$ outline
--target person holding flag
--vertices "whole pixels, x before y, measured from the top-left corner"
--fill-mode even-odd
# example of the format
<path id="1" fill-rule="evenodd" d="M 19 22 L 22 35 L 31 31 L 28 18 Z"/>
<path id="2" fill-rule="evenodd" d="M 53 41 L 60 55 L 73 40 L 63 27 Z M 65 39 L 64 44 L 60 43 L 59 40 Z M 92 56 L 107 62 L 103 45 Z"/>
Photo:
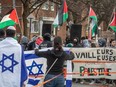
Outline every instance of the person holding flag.
<path id="1" fill-rule="evenodd" d="M 89 25 L 88 38 L 90 40 L 91 40 L 93 36 L 94 38 L 97 32 L 97 17 L 93 9 L 90 7 L 89 16 Z"/>
<path id="2" fill-rule="evenodd" d="M 27 78 L 27 71 L 25 63 L 24 54 L 24 50 L 23 52 L 21 45 L 17 42 L 18 41 L 14 39 L 15 33 L 16 35 L 16 30 L 14 26 L 9 26 L 6 31 L 6 38 L 0 42 L 0 87 L 23 87 L 23 84 L 24 82 Z"/>
<path id="3" fill-rule="evenodd" d="M 66 53 L 63 49 L 62 46 L 62 41 L 61 37 L 58 36 L 54 38 L 54 42 L 53 43 L 54 45 L 52 49 L 47 51 L 40 51 L 37 49 L 35 49 L 35 53 L 37 56 L 41 56 L 42 57 L 47 58 L 47 70 L 46 75 L 44 81 L 48 81 L 46 84 L 44 84 L 44 87 L 64 87 L 64 83 L 65 81 L 63 73 L 63 69 L 64 61 L 67 60 L 72 60 L 74 58 L 74 54 L 71 52 Z M 50 79 L 54 79 L 52 80 Z M 51 81 L 49 81 L 49 80 L 51 80 Z M 57 78 L 54 78 L 55 77 Z"/>
<path id="4" fill-rule="evenodd" d="M 48 47 L 52 47 L 52 43 L 50 39 L 51 39 L 51 35 L 49 33 L 45 33 L 43 36 L 43 39 L 39 38 L 38 42 L 37 40 L 36 43 L 37 44 L 39 45 L 39 49 L 48 48 Z"/>
<path id="5" fill-rule="evenodd" d="M 115 8 L 113 12 L 114 15 L 112 20 L 110 24 L 109 23 L 109 27 L 115 32 L 115 41 L 116 39 L 116 15 Z"/>
<path id="6" fill-rule="evenodd" d="M 22 32 L 20 23 L 17 12 L 16 8 L 13 8 L 13 9 L 9 11 L 6 15 L 5 14 L 0 22 L 0 29 L 4 29 L 8 27 L 9 26 L 15 26 L 15 28 L 17 24 L 20 28 L 20 30 L 15 30 L 17 31 L 19 31 L 17 32 L 21 34 L 17 34 L 16 37 L 13 37 L 18 40 L 19 43 L 22 35 Z"/>

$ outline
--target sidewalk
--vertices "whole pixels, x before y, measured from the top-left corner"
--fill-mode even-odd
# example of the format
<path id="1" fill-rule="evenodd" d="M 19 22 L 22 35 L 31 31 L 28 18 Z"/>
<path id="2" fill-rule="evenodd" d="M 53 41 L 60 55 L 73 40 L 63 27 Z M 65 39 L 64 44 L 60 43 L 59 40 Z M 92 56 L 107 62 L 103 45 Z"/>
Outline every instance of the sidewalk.
<path id="1" fill-rule="evenodd" d="M 72 87 L 115 87 L 111 85 L 109 86 L 105 86 L 104 84 L 104 86 L 101 84 L 94 84 L 92 85 L 86 84 L 74 83 L 73 81 Z"/>

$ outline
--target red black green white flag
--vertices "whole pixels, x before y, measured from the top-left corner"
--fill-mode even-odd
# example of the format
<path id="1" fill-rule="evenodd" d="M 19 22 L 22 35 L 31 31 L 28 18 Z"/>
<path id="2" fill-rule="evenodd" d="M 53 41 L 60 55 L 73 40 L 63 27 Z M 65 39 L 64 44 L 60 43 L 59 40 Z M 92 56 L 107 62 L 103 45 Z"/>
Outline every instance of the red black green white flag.
<path id="1" fill-rule="evenodd" d="M 68 18 L 68 9 L 67 5 L 66 0 L 62 0 L 62 2 L 57 14 L 57 15 L 53 23 L 54 28 L 55 27 L 62 26 L 62 25 Z"/>
<path id="2" fill-rule="evenodd" d="M 8 14 L 4 16 L 0 22 L 0 29 L 2 29 L 9 26 L 14 26 L 15 24 L 19 24 L 19 21 L 16 9 L 11 10 L 9 13 L 6 13 Z"/>
<path id="3" fill-rule="evenodd" d="M 88 38 L 91 39 L 91 37 L 94 37 L 97 31 L 97 17 L 93 9 L 90 7 L 89 18 L 90 22 L 90 26 Z"/>
<path id="4" fill-rule="evenodd" d="M 113 19 L 109 25 L 110 28 L 115 32 L 116 32 L 116 13 L 114 13 L 114 15 Z"/>

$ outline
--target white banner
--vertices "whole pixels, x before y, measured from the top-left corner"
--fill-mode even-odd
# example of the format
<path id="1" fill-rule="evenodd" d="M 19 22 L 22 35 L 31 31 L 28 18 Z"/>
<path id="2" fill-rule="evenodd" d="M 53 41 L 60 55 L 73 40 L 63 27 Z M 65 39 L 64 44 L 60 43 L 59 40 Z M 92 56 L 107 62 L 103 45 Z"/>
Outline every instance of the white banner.
<path id="1" fill-rule="evenodd" d="M 74 74 L 73 74 L 73 78 L 103 78 L 112 79 L 116 79 L 116 49 L 110 48 L 72 48 L 71 50 L 74 52 L 75 56 L 74 61 L 78 61 L 79 62 L 74 62 L 74 68 L 73 73 L 76 73 Z M 83 61 L 85 62 L 82 62 Z"/>

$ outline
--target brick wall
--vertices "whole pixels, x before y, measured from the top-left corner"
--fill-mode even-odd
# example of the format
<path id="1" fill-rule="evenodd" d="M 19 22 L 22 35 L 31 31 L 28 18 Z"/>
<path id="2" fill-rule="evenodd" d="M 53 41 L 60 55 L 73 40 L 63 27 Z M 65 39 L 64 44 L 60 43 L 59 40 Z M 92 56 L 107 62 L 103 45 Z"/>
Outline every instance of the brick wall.
<path id="1" fill-rule="evenodd" d="M 54 11 L 49 10 L 51 9 L 47 10 L 43 10 L 41 9 L 38 11 L 37 9 L 34 13 L 33 11 L 33 13 L 36 19 L 40 20 L 40 18 L 45 17 L 51 17 L 55 18 L 57 13 L 57 7 L 56 5 Z M 12 1 L 14 0 L 1 0 L 1 2 L 0 2 L 2 5 L 2 13 L 0 14 L 1 16 L 1 18 L 13 8 L 13 4 Z M 22 4 L 20 0 L 15 0 L 16 2 L 15 1 L 16 5 L 16 8 L 18 16 L 20 21 L 21 27 L 23 30 L 23 26 L 21 25 L 23 25 L 22 16 L 22 11 L 23 7 L 22 9 Z M 62 37 L 63 40 L 65 40 L 66 36 L 66 24 L 65 22 L 61 28 L 60 26 L 60 30 L 57 31 L 57 35 Z M 18 33 L 20 30 L 20 29 L 18 26 L 17 29 Z M 37 10 L 38 12 L 38 13 L 36 16 Z M 33 36 L 33 35 L 34 34 L 30 35 Z M 36 35 L 38 35 L 37 33 Z"/>

